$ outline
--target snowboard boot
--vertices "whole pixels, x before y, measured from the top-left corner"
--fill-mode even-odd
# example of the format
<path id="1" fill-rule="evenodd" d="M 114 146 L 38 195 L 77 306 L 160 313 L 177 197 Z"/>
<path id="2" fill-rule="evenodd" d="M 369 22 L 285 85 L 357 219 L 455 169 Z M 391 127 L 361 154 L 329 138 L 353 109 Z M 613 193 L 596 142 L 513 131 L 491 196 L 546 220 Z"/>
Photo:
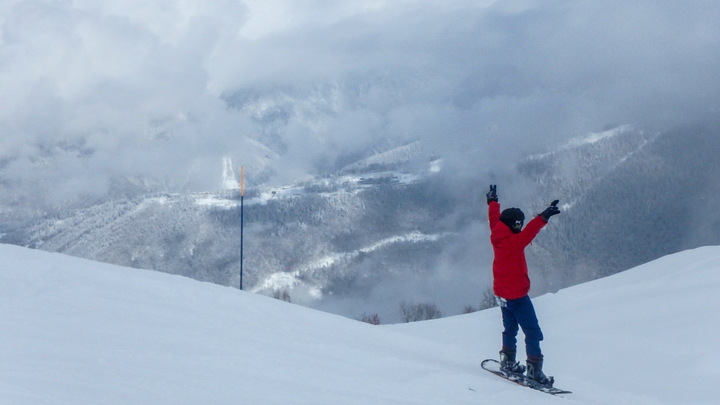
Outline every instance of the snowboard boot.
<path id="1" fill-rule="evenodd" d="M 516 361 L 516 351 L 503 348 L 500 352 L 500 370 L 512 374 L 523 374 L 525 370 L 525 367 Z"/>
<path id="2" fill-rule="evenodd" d="M 543 362 L 543 358 L 527 358 L 527 378 L 533 381 L 545 386 L 552 387 L 554 381 L 554 377 L 548 377 L 544 374 L 542 370 Z"/>

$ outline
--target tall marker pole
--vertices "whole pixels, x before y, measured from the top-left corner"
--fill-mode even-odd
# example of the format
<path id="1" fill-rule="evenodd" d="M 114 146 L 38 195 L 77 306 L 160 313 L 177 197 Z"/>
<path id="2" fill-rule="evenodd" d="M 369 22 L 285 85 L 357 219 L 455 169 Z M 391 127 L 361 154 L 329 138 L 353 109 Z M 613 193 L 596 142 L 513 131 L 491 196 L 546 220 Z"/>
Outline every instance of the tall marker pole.
<path id="1" fill-rule="evenodd" d="M 244 168 L 245 167 L 241 166 L 240 177 L 240 197 L 241 201 L 240 226 L 240 285 L 239 283 L 240 290 L 243 290 L 243 261 L 244 227 Z"/>

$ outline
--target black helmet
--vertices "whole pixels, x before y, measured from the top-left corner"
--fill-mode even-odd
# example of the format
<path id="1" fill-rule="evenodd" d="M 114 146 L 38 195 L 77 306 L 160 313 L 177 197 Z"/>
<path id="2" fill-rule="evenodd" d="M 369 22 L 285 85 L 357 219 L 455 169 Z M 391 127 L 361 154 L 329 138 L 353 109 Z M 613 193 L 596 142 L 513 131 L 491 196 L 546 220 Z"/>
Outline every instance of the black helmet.
<path id="1" fill-rule="evenodd" d="M 515 233 L 519 233 L 522 229 L 524 222 L 525 217 L 523 212 L 518 208 L 510 208 L 503 210 L 500 217 L 500 221 L 507 225 Z"/>

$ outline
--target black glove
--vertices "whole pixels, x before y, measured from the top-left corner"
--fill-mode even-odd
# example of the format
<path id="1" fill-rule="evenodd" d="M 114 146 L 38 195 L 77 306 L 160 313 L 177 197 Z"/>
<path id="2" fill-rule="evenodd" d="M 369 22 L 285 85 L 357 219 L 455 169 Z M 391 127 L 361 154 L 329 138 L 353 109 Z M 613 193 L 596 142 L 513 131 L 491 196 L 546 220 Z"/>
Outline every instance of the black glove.
<path id="1" fill-rule="evenodd" d="M 556 215 L 560 213 L 560 211 L 557 205 L 559 202 L 559 200 L 554 200 L 550 205 L 550 206 L 543 211 L 540 215 L 546 222 L 548 222 L 551 216 Z"/>
<path id="2" fill-rule="evenodd" d="M 496 191 L 497 187 L 496 185 L 490 185 L 490 190 L 486 195 L 488 204 L 492 201 L 498 202 L 498 199 Z"/>

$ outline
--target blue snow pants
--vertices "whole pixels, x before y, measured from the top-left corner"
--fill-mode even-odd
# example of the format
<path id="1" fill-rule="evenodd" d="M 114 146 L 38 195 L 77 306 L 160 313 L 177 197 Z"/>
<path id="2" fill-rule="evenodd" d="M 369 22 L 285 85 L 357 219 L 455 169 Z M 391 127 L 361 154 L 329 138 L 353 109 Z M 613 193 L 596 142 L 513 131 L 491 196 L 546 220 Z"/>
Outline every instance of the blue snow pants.
<path id="1" fill-rule="evenodd" d="M 502 334 L 503 349 L 517 350 L 517 341 L 516 337 L 520 326 L 525 336 L 526 353 L 529 358 L 538 359 L 542 359 L 542 353 L 540 347 L 540 343 L 543 339 L 543 335 L 532 303 L 528 295 L 521 298 L 512 300 L 503 300 L 501 307 L 504 330 Z"/>

